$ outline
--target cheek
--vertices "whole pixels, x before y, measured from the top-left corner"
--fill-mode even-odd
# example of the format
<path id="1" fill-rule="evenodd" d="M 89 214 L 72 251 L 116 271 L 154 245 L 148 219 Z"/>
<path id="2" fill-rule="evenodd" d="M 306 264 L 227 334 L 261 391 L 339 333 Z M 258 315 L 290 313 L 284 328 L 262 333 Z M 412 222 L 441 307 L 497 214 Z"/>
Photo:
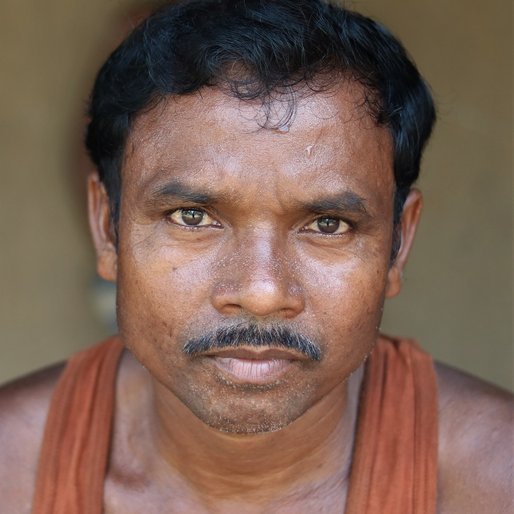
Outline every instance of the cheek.
<path id="1" fill-rule="evenodd" d="M 303 274 L 308 281 L 308 293 L 314 306 L 312 310 L 325 313 L 338 322 L 346 320 L 372 317 L 378 306 L 383 305 L 389 268 L 388 262 L 383 256 L 385 252 L 379 251 L 368 251 L 347 253 L 339 256 L 331 261 L 322 262 L 318 259 L 304 259 L 305 264 Z"/>
<path id="2" fill-rule="evenodd" d="M 346 376 L 359 366 L 362 361 L 372 348 L 376 340 L 382 315 L 387 279 L 387 263 L 382 259 L 369 259 L 365 261 L 356 258 L 347 260 L 342 264 L 324 268 L 324 273 L 310 273 L 315 279 L 310 282 L 310 324 L 314 323 L 322 333 L 326 348 L 327 366 L 337 373 L 343 372 Z"/>
<path id="3" fill-rule="evenodd" d="M 195 318 L 201 318 L 205 300 L 209 295 L 209 270 L 212 264 L 204 252 L 185 253 L 179 246 L 173 246 L 147 236 L 146 238 L 133 238 L 130 243 L 120 247 L 118 275 L 118 320 L 121 334 L 128 341 L 136 340 L 169 347 L 169 343 L 176 333 L 183 333 Z"/>
<path id="4" fill-rule="evenodd" d="M 120 249 L 120 255 L 118 273 L 118 292 L 117 305 L 119 332 L 124 342 L 140 363 L 148 369 L 157 380 L 171 388 L 173 384 L 187 384 L 188 377 L 183 375 L 183 370 L 188 368 L 188 361 L 181 349 L 185 341 L 192 335 L 191 328 L 207 317 L 203 312 L 209 284 L 207 274 L 209 267 L 201 258 L 187 259 L 178 250 L 162 245 L 143 244 Z"/>

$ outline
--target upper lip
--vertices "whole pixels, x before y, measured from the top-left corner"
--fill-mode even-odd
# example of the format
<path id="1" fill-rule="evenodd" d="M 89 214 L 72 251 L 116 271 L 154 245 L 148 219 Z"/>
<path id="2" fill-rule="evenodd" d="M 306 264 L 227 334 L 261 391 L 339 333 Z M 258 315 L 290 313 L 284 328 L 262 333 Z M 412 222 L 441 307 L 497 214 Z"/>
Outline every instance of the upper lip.
<path id="1" fill-rule="evenodd" d="M 263 348 L 245 347 L 244 347 L 218 349 L 210 351 L 204 354 L 205 356 L 212 357 L 229 358 L 255 360 L 307 360 L 306 356 L 293 350 L 285 349 L 271 348 L 267 347 Z"/>

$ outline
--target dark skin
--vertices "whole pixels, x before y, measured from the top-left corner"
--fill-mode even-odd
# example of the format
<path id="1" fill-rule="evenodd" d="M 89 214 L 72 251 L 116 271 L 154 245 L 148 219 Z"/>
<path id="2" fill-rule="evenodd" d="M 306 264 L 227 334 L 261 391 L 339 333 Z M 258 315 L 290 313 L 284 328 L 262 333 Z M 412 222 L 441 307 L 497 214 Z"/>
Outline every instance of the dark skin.
<path id="1" fill-rule="evenodd" d="M 130 134 L 124 159 L 118 247 L 114 243 L 110 226 L 108 197 L 94 174 L 89 181 L 90 218 L 101 277 L 117 281 L 120 333 L 129 350 L 124 354 L 117 383 L 114 437 L 105 493 L 106 513 L 344 513 L 364 359 L 376 340 L 384 300 L 399 293 L 402 274 L 420 216 L 422 195 L 414 189 L 406 201 L 402 218 L 402 244 L 396 260 L 391 264 L 394 186 L 391 139 L 386 129 L 377 127 L 362 108 L 360 87 L 346 83 L 329 95 L 317 94 L 301 100 L 289 130 L 259 129 L 262 113 L 255 105 L 240 103 L 214 88 L 192 96 L 171 99 L 137 118 Z M 444 366 L 438 366 L 440 400 L 439 513 L 509 513 L 512 410 L 510 395 Z M 40 443 L 50 395 L 62 368 L 58 367 L 16 382 L 2 391 L 0 490 L 2 512 L 29 513 Z M 283 324 L 312 339 L 321 349 L 321 359 L 314 362 L 295 352 L 269 356 L 256 349 L 187 357 L 181 349 L 190 338 L 228 324 L 251 322 L 263 325 Z M 269 360 L 281 362 L 278 372 L 269 373 Z"/>

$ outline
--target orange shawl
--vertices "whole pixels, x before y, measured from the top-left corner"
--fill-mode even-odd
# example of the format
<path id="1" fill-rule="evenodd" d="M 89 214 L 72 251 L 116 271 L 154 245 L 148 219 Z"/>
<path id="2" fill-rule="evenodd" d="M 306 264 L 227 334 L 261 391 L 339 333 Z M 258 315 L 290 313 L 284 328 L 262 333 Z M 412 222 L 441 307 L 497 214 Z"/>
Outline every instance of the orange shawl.
<path id="1" fill-rule="evenodd" d="M 437 399 L 436 380 L 431 358 L 413 342 L 380 337 L 367 363 L 362 393 L 347 503 L 345 514 L 436 514 L 437 447 Z M 55 390 L 48 416 L 40 458 L 32 514 L 101 514 L 103 510 L 103 489 L 109 454 L 117 369 L 123 346 L 119 338 L 114 337 L 74 356 L 68 363 Z"/>

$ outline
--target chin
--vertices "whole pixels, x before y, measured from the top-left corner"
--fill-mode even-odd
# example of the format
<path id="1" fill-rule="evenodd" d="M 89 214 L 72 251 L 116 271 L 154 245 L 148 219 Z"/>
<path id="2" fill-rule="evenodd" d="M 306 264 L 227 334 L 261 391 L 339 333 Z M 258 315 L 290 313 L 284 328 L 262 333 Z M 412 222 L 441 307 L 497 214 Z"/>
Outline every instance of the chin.
<path id="1" fill-rule="evenodd" d="M 212 428 L 221 432 L 232 434 L 244 435 L 261 434 L 275 432 L 279 431 L 285 428 L 295 421 L 301 414 L 294 416 L 288 414 L 272 415 L 265 412 L 260 411 L 252 413 L 240 413 L 236 416 L 213 416 L 211 411 L 207 417 L 200 417 L 200 420 Z"/>
<path id="2" fill-rule="evenodd" d="M 244 392 L 240 391 L 232 391 L 232 394 L 209 394 L 203 397 L 187 398 L 181 399 L 187 408 L 202 422 L 212 428 L 221 432 L 233 434 L 255 434 L 275 432 L 285 428 L 304 414 L 312 406 L 313 400 L 307 395 L 297 392 L 286 394 L 283 390 L 280 395 L 275 391 Z"/>
<path id="3" fill-rule="evenodd" d="M 214 421 L 212 420 L 205 420 L 206 423 L 212 428 L 221 432 L 230 434 L 241 435 L 251 435 L 277 432 L 289 425 L 293 421 L 260 419 L 258 423 L 246 422 L 242 420 L 226 419 L 219 419 Z"/>

